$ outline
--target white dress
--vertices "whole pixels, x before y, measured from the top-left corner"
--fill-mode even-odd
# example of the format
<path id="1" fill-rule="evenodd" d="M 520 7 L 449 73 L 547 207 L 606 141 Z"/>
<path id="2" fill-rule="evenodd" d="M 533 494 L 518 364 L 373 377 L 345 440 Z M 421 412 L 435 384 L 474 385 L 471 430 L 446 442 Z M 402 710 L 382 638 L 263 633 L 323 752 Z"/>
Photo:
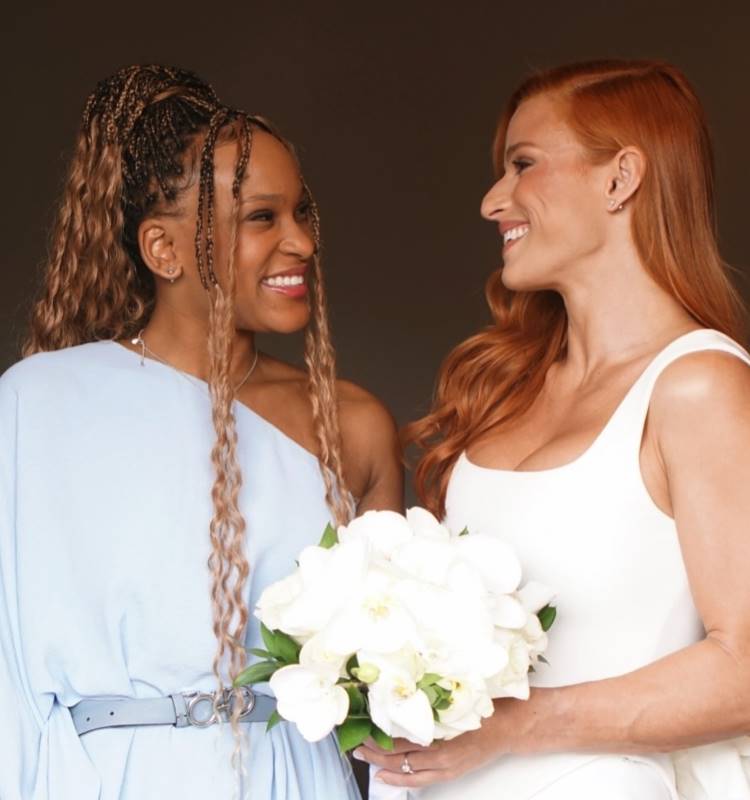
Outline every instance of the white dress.
<path id="1" fill-rule="evenodd" d="M 528 579 L 538 580 L 557 590 L 558 619 L 550 633 L 549 666 L 541 665 L 532 678 L 532 686 L 563 686 L 628 673 L 703 638 L 704 632 L 693 603 L 673 519 L 657 509 L 642 482 L 639 459 L 642 432 L 654 383 L 664 368 L 683 354 L 704 350 L 722 350 L 750 363 L 749 355 L 729 338 L 713 330 L 697 330 L 675 340 L 656 357 L 633 386 L 589 449 L 574 461 L 560 467 L 538 471 L 510 471 L 478 467 L 462 454 L 453 471 L 447 493 L 447 521 L 450 529 L 501 536 L 516 548 Z M 420 800 L 530 800 L 750 800 L 750 757 L 750 739 L 745 738 L 671 754 L 634 756 L 561 753 L 545 755 L 504 757 L 464 777 L 420 793 Z"/>
<path id="2" fill-rule="evenodd" d="M 208 568 L 212 470 L 209 454 L 214 439 L 207 386 L 151 359 L 142 366 L 138 355 L 113 342 L 100 342 L 28 357 L 0 378 L 0 800 L 230 800 L 238 795 L 230 760 L 234 744 L 229 726 L 175 728 L 167 725 L 102 729 L 78 736 L 68 709 L 83 698 L 104 695 L 148 699 L 189 690 L 213 691 L 217 686 L 211 670 L 214 652 Z M 244 405 L 235 404 L 243 484 L 239 501 L 246 519 L 250 574 L 247 599 L 252 608 L 264 587 L 290 573 L 302 547 L 316 542 L 330 517 L 317 458 Z M 292 725 L 283 722 L 267 733 L 263 722 L 243 725 L 249 736 L 245 788 L 250 800 L 353 800 L 360 797 L 348 763 L 340 757 L 334 735 L 310 745 Z M 247 645 L 261 647 L 257 620 L 250 618 Z"/>

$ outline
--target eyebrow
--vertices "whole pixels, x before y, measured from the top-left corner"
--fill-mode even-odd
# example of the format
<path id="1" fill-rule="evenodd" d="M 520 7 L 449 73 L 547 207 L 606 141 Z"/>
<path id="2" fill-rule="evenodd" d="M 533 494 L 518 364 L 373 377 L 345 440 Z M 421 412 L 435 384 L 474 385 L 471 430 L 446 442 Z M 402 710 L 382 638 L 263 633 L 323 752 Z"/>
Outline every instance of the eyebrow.
<path id="1" fill-rule="evenodd" d="M 536 147 L 533 142 L 527 141 L 521 141 L 513 144 L 507 149 L 504 158 L 506 162 L 509 159 L 515 151 L 525 146 Z"/>
<path id="2" fill-rule="evenodd" d="M 250 195 L 241 198 L 241 202 L 244 203 L 255 201 L 259 201 L 270 202 L 282 200 L 283 198 L 282 194 L 266 193 L 260 193 L 256 194 Z"/>

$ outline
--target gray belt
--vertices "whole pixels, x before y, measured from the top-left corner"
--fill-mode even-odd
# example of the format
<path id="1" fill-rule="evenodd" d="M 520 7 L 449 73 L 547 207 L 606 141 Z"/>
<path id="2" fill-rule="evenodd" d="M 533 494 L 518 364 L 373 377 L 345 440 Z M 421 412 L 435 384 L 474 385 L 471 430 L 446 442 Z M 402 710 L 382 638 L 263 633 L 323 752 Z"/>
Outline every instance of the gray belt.
<path id="1" fill-rule="evenodd" d="M 107 696 L 84 699 L 69 709 L 78 735 L 83 735 L 91 731 L 104 728 L 149 725 L 172 725 L 179 728 L 190 726 L 203 728 L 220 721 L 229 721 L 236 700 L 231 690 L 225 689 L 218 693 L 195 692 L 177 693 L 165 697 L 144 699 Z M 255 694 L 249 687 L 245 686 L 240 689 L 239 699 L 244 703 L 238 721 L 247 723 L 268 721 L 276 707 L 276 699 L 263 695 Z"/>

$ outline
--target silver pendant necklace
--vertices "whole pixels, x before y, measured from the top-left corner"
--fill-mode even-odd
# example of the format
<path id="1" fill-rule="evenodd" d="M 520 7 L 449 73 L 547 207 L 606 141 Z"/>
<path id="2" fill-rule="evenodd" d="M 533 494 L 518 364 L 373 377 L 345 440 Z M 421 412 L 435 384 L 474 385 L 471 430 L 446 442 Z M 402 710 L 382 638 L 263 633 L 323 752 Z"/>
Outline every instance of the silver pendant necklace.
<path id="1" fill-rule="evenodd" d="M 167 360 L 162 357 L 148 347 L 143 337 L 144 329 L 142 329 L 135 338 L 131 339 L 131 344 L 140 348 L 141 352 L 141 366 L 145 366 L 145 357 L 147 353 L 156 360 L 171 368 L 184 377 L 193 380 L 193 376 L 176 367 Z M 247 382 L 258 364 L 259 353 L 256 348 L 253 361 L 247 372 L 239 383 L 234 388 L 235 393 Z"/>

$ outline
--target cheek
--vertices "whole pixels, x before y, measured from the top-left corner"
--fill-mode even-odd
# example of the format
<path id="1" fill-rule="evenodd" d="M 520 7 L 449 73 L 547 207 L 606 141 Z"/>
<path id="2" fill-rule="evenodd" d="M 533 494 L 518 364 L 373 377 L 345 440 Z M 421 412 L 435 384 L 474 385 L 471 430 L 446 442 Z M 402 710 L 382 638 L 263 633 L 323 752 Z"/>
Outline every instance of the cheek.
<path id="1" fill-rule="evenodd" d="M 267 265 L 268 260 L 274 249 L 267 245 L 262 236 L 242 235 L 238 232 L 238 237 L 236 255 L 236 264 L 238 275 L 242 274 L 246 276 L 256 275 L 260 277 Z"/>

